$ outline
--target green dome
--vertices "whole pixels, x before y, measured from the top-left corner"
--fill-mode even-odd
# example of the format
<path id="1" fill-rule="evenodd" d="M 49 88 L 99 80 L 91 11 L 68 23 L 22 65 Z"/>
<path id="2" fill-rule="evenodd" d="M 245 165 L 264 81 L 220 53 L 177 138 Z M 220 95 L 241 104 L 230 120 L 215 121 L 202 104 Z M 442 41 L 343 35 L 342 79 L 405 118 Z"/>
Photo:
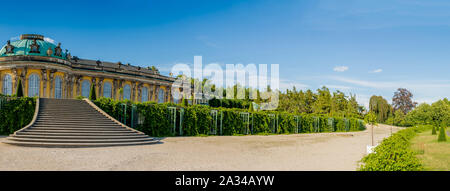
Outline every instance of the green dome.
<path id="1" fill-rule="evenodd" d="M 44 40 L 44 36 L 40 35 L 28 34 L 24 34 L 26 35 L 21 35 L 20 40 L 10 42 L 10 45 L 14 47 L 13 49 L 13 53 L 6 53 L 8 44 L 4 45 L 0 50 L 0 57 L 13 56 L 22 56 L 24 55 L 37 56 L 53 57 L 62 59 L 66 59 L 66 55 L 64 51 L 62 49 L 61 52 L 61 56 L 55 55 L 56 49 L 58 46 L 50 42 Z M 38 46 L 39 44 L 39 53 L 31 52 L 30 53 L 31 48 L 35 41 Z M 47 52 L 49 48 L 50 48 L 52 52 L 53 53 L 49 56 Z"/>

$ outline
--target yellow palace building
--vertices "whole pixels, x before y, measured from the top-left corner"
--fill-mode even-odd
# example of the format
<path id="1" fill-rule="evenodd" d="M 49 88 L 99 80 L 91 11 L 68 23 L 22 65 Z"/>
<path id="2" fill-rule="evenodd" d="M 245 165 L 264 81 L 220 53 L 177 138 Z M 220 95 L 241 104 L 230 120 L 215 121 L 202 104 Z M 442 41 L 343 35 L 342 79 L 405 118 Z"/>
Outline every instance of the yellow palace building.
<path id="1" fill-rule="evenodd" d="M 75 56 L 71 56 L 67 49 L 63 50 L 60 43 L 56 45 L 50 42 L 46 41 L 42 35 L 28 34 L 20 35 L 20 40 L 14 41 L 7 41 L 6 45 L 1 48 L 0 53 L 0 93 L 6 95 L 11 95 L 15 93 L 19 79 L 22 83 L 24 95 L 31 97 L 36 96 L 44 98 L 75 98 L 81 96 L 88 98 L 92 84 L 94 86 L 98 97 L 105 97 L 117 99 L 126 99 L 139 102 L 154 101 L 161 103 L 166 102 L 172 102 L 171 91 L 171 84 L 176 80 L 172 77 L 161 75 L 157 69 L 153 67 L 143 68 L 127 64 L 108 62 L 97 60 L 82 59 Z"/>

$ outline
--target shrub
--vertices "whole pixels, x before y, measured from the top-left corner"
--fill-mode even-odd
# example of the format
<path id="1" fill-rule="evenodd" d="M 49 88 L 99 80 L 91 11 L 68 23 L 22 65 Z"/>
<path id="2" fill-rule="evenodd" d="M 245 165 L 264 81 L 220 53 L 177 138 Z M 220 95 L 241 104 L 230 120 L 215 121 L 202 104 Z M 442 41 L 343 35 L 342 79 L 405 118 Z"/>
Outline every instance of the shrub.
<path id="1" fill-rule="evenodd" d="M 21 97 L 23 98 L 10 97 L 9 96 L 7 100 L 6 97 L 0 96 L 0 122 L 1 120 L 0 127 L 0 135 L 7 135 L 12 133 L 24 127 L 30 123 L 34 115 L 35 107 L 36 101 L 35 103 L 35 98 Z"/>
<path id="2" fill-rule="evenodd" d="M 134 103 L 130 101 L 119 101 L 108 98 L 100 98 L 93 102 L 107 113 L 128 125 L 131 124 L 131 120 L 132 111 L 129 109 L 124 110 L 124 104 L 128 109 L 134 104 L 137 108 L 137 114 L 140 122 L 135 128 L 151 136 L 174 136 L 179 135 L 190 136 L 207 135 L 215 132 L 220 135 L 261 134 L 281 134 L 298 133 L 329 132 L 342 131 L 355 131 L 364 130 L 365 126 L 362 120 L 351 118 L 331 118 L 322 115 L 304 114 L 296 114 L 284 112 L 264 111 L 255 111 L 251 112 L 246 108 L 242 109 L 234 108 L 214 108 L 202 105 L 189 105 L 168 103 L 158 104 L 153 102 L 139 103 Z M 177 108 L 175 110 L 169 111 L 169 106 Z M 213 111 L 218 114 L 213 118 Z"/>
<path id="3" fill-rule="evenodd" d="M 447 141 L 447 137 L 445 129 L 445 127 L 441 127 L 439 131 L 438 142 L 445 142 Z"/>
<path id="4" fill-rule="evenodd" d="M 436 135 L 437 133 L 436 134 L 436 129 L 434 125 L 432 128 L 432 135 Z"/>
<path id="5" fill-rule="evenodd" d="M 415 157 L 415 152 L 411 150 L 410 145 L 410 140 L 419 132 L 426 130 L 430 128 L 429 126 L 417 126 L 402 130 L 383 140 L 381 144 L 374 149 L 374 153 L 369 154 L 362 159 L 363 165 L 361 165 L 359 170 L 364 171 L 415 171 L 422 170 L 422 166 L 419 159 Z"/>

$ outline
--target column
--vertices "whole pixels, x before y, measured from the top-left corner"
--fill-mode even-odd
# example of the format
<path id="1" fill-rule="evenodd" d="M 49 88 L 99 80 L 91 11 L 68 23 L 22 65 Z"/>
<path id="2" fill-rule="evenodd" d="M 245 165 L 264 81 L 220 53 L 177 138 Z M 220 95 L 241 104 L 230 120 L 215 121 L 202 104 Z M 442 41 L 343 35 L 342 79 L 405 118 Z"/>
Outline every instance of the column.
<path id="1" fill-rule="evenodd" d="M 143 83 L 139 82 L 137 86 L 137 101 L 140 102 L 142 101 L 142 89 Z"/>
<path id="2" fill-rule="evenodd" d="M 46 98 L 47 96 L 46 97 L 47 83 L 47 70 L 45 69 L 41 69 L 41 73 L 42 79 L 43 88 L 42 97 Z"/>
<path id="3" fill-rule="evenodd" d="M 80 96 L 81 94 L 81 76 L 79 75 L 78 74 L 75 78 L 75 83 L 76 93 L 75 97 Z"/>
<path id="4" fill-rule="evenodd" d="M 118 83 L 116 79 L 114 79 L 113 82 L 112 87 L 113 85 L 112 90 L 112 99 L 117 99 L 116 96 L 117 98 L 116 93 L 117 95 L 116 91 L 117 93 L 117 88 L 118 84 L 116 83 Z"/>
<path id="5" fill-rule="evenodd" d="M 55 96 L 54 85 L 53 87 L 54 81 L 54 72 L 55 74 L 56 70 L 50 70 L 49 79 L 50 83 L 49 86 L 50 92 L 48 97 L 51 98 L 55 98 L 56 94 Z"/>
<path id="6" fill-rule="evenodd" d="M 104 78 L 99 78 L 97 85 L 98 89 L 98 92 L 97 97 L 102 97 L 103 95 L 103 82 Z"/>
<path id="7" fill-rule="evenodd" d="M 95 94 L 96 92 L 96 97 L 99 97 L 96 89 L 96 81 L 97 81 L 95 77 L 92 77 L 91 80 L 91 88 L 93 86 Z"/>

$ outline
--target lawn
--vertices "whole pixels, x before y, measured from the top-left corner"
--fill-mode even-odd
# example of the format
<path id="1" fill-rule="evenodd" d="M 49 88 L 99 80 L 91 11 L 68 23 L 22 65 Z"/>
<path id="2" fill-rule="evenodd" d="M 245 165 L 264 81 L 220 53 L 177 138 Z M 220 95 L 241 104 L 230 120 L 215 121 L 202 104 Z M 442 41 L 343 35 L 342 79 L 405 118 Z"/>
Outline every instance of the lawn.
<path id="1" fill-rule="evenodd" d="M 431 130 L 429 130 L 421 133 L 418 133 L 416 137 L 411 141 L 411 145 L 412 149 L 418 153 L 417 156 L 422 162 L 424 166 L 424 170 L 433 171 L 450 171 L 450 141 L 448 136 L 447 138 L 447 142 L 437 142 L 438 135 L 431 135 Z"/>

